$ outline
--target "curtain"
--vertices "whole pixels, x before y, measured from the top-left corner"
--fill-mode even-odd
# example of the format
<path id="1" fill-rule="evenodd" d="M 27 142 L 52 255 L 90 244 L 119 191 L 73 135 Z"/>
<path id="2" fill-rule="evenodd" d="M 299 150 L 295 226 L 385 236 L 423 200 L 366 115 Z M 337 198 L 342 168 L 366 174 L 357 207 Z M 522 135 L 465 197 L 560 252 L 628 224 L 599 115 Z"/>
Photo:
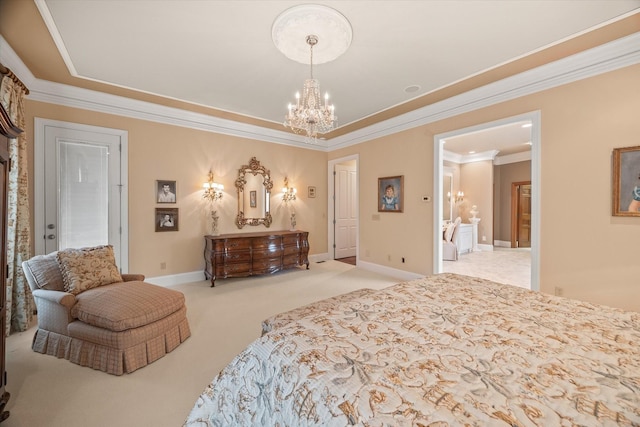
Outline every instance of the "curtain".
<path id="1" fill-rule="evenodd" d="M 12 332 L 22 332 L 28 328 L 33 316 L 35 306 L 32 294 L 24 276 L 21 266 L 21 262 L 30 258 L 30 220 L 28 196 L 27 139 L 24 131 L 17 138 L 9 140 L 9 152 L 12 166 L 9 175 L 8 204 L 7 260 L 8 268 L 6 303 L 7 311 L 7 336 Z M 0 87 L 0 100 L 15 125 L 24 130 L 25 126 L 24 101 L 25 89 L 16 83 L 9 77 L 5 76 L 2 80 Z"/>

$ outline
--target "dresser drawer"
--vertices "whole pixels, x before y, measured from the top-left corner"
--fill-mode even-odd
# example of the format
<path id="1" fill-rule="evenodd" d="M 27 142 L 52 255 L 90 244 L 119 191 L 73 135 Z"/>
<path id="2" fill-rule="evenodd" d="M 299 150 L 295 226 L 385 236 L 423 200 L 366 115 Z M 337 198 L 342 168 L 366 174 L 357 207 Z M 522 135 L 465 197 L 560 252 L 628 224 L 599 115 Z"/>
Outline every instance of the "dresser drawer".
<path id="1" fill-rule="evenodd" d="M 251 241 L 247 239 L 224 239 L 216 241 L 214 246 L 216 253 L 221 252 L 246 249 L 251 249 Z"/>
<path id="2" fill-rule="evenodd" d="M 227 253 L 215 253 L 215 261 L 216 265 L 224 264 L 228 264 L 242 262 L 247 262 L 251 260 L 251 250 L 238 250 L 234 251 L 230 251 Z"/>
<path id="3" fill-rule="evenodd" d="M 270 249 L 282 246 L 282 236 L 270 236 L 268 237 L 264 237 L 256 238 L 252 239 L 252 245 L 253 249 L 258 251 L 269 248 Z"/>
<path id="4" fill-rule="evenodd" d="M 301 265 L 301 258 L 299 254 L 295 254 L 293 255 L 289 255 L 284 257 L 283 260 L 283 267 L 286 268 Z"/>
<path id="5" fill-rule="evenodd" d="M 216 265 L 216 276 L 226 277 L 234 275 L 244 274 L 248 276 L 251 269 L 251 262 L 243 262 L 245 263 L 240 263 L 220 265 Z"/>
<path id="6" fill-rule="evenodd" d="M 282 269 L 282 258 L 278 257 L 277 258 L 259 259 L 253 259 L 252 269 L 254 274 L 263 274 L 270 273 L 278 271 Z"/>
<path id="7" fill-rule="evenodd" d="M 278 258 L 282 256 L 284 252 L 283 248 L 280 246 L 273 246 L 271 247 L 266 247 L 258 250 L 255 247 L 252 251 L 252 258 L 255 259 L 274 258 Z"/>
<path id="8" fill-rule="evenodd" d="M 289 245 L 293 245 L 298 246 L 300 241 L 300 235 L 296 234 L 292 235 L 283 236 L 283 245 L 287 246 Z"/>

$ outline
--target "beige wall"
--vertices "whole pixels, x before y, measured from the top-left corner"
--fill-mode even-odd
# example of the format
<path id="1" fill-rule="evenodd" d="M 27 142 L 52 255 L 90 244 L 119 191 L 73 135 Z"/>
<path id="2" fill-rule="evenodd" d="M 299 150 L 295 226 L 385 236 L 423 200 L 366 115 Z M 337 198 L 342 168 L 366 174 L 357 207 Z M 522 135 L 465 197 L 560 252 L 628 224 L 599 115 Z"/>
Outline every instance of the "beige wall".
<path id="1" fill-rule="evenodd" d="M 237 228 L 234 223 L 237 210 L 237 197 L 234 183 L 240 167 L 248 163 L 252 155 L 271 171 L 274 188 L 271 200 L 271 210 L 274 221 L 269 230 L 289 229 L 289 214 L 278 195 L 284 184 L 284 177 L 288 176 L 290 184 L 299 190 L 296 205 L 297 228 L 309 231 L 310 254 L 327 253 L 326 211 L 327 154 L 319 151 L 308 150 L 145 121 L 57 106 L 45 103 L 26 101 L 27 136 L 33 160 L 34 117 L 128 130 L 129 188 L 129 270 L 152 277 L 204 270 L 203 248 L 204 242 L 203 235 L 209 232 L 208 207 L 202 198 L 202 183 L 207 181 L 208 170 L 213 169 L 216 181 L 225 185 L 224 197 L 218 206 L 222 233 L 247 232 L 267 230 L 264 226 Z M 179 232 L 155 232 L 154 213 L 156 207 L 179 207 Z M 175 205 L 156 205 L 155 183 L 156 179 L 177 181 L 178 200 Z M 306 188 L 311 185 L 318 187 L 318 196 L 312 199 L 307 198 Z M 159 269 L 161 262 L 166 262 L 166 270 Z M 34 171 L 32 161 L 29 170 Z M 33 183 L 33 171 L 29 182 Z"/>
<path id="2" fill-rule="evenodd" d="M 531 181 L 531 161 L 524 161 L 503 165 L 495 166 L 494 171 L 495 192 L 494 207 L 495 212 L 494 219 L 494 240 L 499 240 L 507 242 L 511 241 L 511 184 L 515 182 L 522 182 Z"/>
<path id="3" fill-rule="evenodd" d="M 433 210 L 431 204 L 421 204 L 418 200 L 421 194 L 431 194 L 433 186 L 433 136 L 537 110 L 541 111 L 541 176 L 540 285 L 543 292 L 554 293 L 556 287 L 561 287 L 565 296 L 640 311 L 640 265 L 637 247 L 640 237 L 640 218 L 611 217 L 611 150 L 616 147 L 638 145 L 640 100 L 640 64 L 507 102 L 329 153 L 329 160 L 357 153 L 360 157 L 360 244 L 360 255 L 363 260 L 419 273 L 430 273 L 432 269 Z M 405 197 L 408 202 L 404 214 L 380 214 L 380 220 L 375 220 L 375 184 L 378 176 L 405 174 Z M 408 261 L 406 265 L 399 264 L 398 258 L 405 254 Z"/>
<path id="4" fill-rule="evenodd" d="M 489 160 L 460 164 L 460 180 L 461 186 L 464 192 L 464 200 L 459 206 L 459 214 L 463 223 L 469 223 L 470 211 L 473 205 L 477 206 L 479 213 L 477 217 L 482 219 L 478 224 L 478 243 L 483 244 L 490 244 L 491 237 L 493 234 L 493 162 Z M 486 241 L 481 240 L 485 235 Z"/>

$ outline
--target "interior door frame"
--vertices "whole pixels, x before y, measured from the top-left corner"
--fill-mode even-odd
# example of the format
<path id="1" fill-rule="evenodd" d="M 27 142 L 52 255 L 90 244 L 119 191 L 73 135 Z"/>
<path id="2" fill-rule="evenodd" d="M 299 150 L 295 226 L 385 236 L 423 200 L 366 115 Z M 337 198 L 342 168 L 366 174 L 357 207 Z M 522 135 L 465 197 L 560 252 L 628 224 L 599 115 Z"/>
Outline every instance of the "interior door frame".
<path id="1" fill-rule="evenodd" d="M 348 156 L 339 158 L 328 161 L 328 172 L 327 176 L 328 180 L 327 190 L 327 205 L 328 237 L 328 255 L 331 260 L 335 259 L 335 184 L 335 177 L 334 175 L 335 165 L 355 160 L 356 176 L 355 193 L 356 207 L 355 205 L 357 222 L 356 226 L 357 230 L 356 235 L 356 263 L 359 259 L 360 238 L 359 234 L 360 228 L 359 224 L 360 220 L 359 213 L 359 179 L 360 171 L 358 154 Z"/>
<path id="2" fill-rule="evenodd" d="M 108 134 L 119 137 L 120 141 L 120 221 L 120 257 L 119 268 L 124 273 L 128 272 L 128 141 L 128 132 L 124 130 L 109 128 L 41 118 L 36 117 L 34 123 L 34 241 L 35 255 L 45 254 L 45 240 L 37 237 L 46 235 L 45 222 L 45 208 L 44 204 L 45 194 L 45 178 L 44 174 L 45 168 L 44 148 L 45 144 L 45 130 L 46 126 L 60 127 L 79 131 Z"/>
<path id="3" fill-rule="evenodd" d="M 441 236 L 441 220 L 443 212 L 442 195 L 444 160 L 443 140 L 462 134 L 470 133 L 525 120 L 531 121 L 531 182 L 532 200 L 531 213 L 532 217 L 531 224 L 531 290 L 540 291 L 539 279 L 540 275 L 540 250 L 541 198 L 541 111 L 534 111 L 511 117 L 449 132 L 435 135 L 433 139 L 434 154 L 433 201 L 433 236 Z M 443 272 L 442 247 L 442 238 L 433 238 L 433 273 L 439 273 Z"/>

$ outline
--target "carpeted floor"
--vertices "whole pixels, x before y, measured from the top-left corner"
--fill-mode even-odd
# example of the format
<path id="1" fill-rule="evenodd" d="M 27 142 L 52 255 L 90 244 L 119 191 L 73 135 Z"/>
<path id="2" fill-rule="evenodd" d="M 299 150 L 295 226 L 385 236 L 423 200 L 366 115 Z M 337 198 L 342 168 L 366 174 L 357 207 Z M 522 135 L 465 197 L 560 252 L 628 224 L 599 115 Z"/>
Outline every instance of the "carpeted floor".
<path id="1" fill-rule="evenodd" d="M 310 270 L 300 269 L 290 270 L 273 275 L 239 279 L 218 280 L 214 289 L 207 280 L 172 287 L 185 293 L 192 336 L 175 350 L 157 361 L 131 374 L 118 377 L 73 364 L 65 360 L 33 352 L 30 348 L 35 326 L 26 332 L 11 335 L 7 340 L 7 361 L 8 383 L 5 389 L 12 394 L 7 407 L 11 414 L 1 427 L 147 427 L 176 427 L 181 425 L 193 406 L 198 396 L 215 375 L 252 341 L 260 336 L 262 320 L 274 314 L 329 297 L 365 287 L 379 289 L 392 285 L 400 280 L 359 269 L 343 262 L 328 261 L 321 263 L 311 263 Z"/>

